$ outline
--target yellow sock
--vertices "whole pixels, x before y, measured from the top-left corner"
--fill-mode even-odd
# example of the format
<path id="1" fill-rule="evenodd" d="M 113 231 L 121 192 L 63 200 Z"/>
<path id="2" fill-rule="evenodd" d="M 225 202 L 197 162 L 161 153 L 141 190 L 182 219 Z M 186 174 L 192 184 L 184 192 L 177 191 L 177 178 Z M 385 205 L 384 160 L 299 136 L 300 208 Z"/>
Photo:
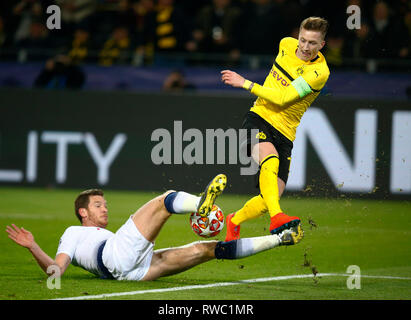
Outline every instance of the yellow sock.
<path id="1" fill-rule="evenodd" d="M 232 219 L 231 221 L 235 224 L 238 225 L 244 222 L 245 221 L 255 218 L 261 215 L 265 212 L 267 211 L 267 207 L 264 201 L 260 195 L 254 197 L 247 201 L 245 205 L 238 211 L 236 213 Z"/>
<path id="2" fill-rule="evenodd" d="M 265 202 L 271 217 L 275 216 L 278 213 L 282 212 L 279 202 L 278 177 L 279 163 L 279 159 L 276 155 L 272 154 L 263 159 L 260 164 L 259 188 L 262 196 Z"/>

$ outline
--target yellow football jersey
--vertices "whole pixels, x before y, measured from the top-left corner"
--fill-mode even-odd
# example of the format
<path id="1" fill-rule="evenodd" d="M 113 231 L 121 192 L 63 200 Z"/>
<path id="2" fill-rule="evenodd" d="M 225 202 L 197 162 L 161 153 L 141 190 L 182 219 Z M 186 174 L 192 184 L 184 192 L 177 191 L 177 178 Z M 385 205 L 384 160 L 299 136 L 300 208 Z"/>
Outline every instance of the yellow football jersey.
<path id="1" fill-rule="evenodd" d="M 263 87 L 255 83 L 250 91 L 258 97 L 253 106 L 250 110 L 256 113 L 278 130 L 292 142 L 295 138 L 296 130 L 304 113 L 318 95 L 328 79 L 330 72 L 325 59 L 323 55 L 319 52 L 316 58 L 310 61 L 305 62 L 296 56 L 296 52 L 298 45 L 298 40 L 294 38 L 288 37 L 281 40 L 279 47 L 279 51 L 271 70 L 265 80 Z"/>

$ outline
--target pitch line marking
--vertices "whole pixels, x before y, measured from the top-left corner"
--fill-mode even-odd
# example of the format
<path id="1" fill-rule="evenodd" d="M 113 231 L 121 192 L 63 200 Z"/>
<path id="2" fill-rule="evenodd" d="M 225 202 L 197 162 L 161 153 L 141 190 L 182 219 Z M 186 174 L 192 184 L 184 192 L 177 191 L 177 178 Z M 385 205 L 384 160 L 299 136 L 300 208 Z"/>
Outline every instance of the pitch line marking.
<path id="1" fill-rule="evenodd" d="M 308 275 L 295 275 L 261 278 L 241 280 L 233 282 L 226 282 L 214 283 L 203 285 L 196 285 L 176 287 L 157 289 L 140 290 L 127 292 L 110 293 L 97 295 L 91 295 L 72 297 L 56 299 L 51 300 L 77 300 L 100 299 L 123 296 L 127 296 L 151 293 L 159 293 L 168 292 L 189 290 L 196 289 L 202 289 L 214 287 L 232 286 L 237 285 L 253 283 L 275 281 L 294 279 L 309 278 L 314 276 L 310 274 Z M 410 276 L 409 277 L 383 276 L 361 275 L 362 278 L 386 279 L 401 280 L 411 280 Z M 352 276 L 352 274 L 340 273 L 320 273 L 316 275 L 317 277 L 338 276 Z"/>

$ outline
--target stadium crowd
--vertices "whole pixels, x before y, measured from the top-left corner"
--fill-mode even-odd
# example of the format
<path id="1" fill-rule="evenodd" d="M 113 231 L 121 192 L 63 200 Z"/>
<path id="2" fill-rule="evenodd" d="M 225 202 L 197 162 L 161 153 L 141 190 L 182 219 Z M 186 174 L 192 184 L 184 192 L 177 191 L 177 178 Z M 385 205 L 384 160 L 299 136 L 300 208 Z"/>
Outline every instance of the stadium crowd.
<path id="1" fill-rule="evenodd" d="M 225 54 L 234 61 L 243 55 L 272 55 L 280 39 L 287 35 L 297 37 L 299 22 L 306 17 L 314 15 L 324 17 L 330 21 L 330 25 L 325 52 L 329 65 L 340 66 L 345 58 L 411 59 L 411 2 L 407 0 L 384 1 L 366 0 L 331 1 L 309 0 L 129 0 L 20 0 L 16 1 L 0 1 L 0 56 L 2 60 L 15 58 L 22 48 L 31 53 L 30 58 L 36 60 L 36 53 L 42 59 L 60 54 L 68 55 L 74 64 L 90 62 L 106 66 L 121 63 L 138 65 L 152 62 L 153 53 L 190 53 Z M 361 29 L 349 30 L 346 25 L 347 15 L 346 10 L 349 5 L 358 5 L 361 9 Z M 49 30 L 46 23 L 48 16 L 46 9 L 53 4 L 58 5 L 61 10 L 61 29 Z"/>

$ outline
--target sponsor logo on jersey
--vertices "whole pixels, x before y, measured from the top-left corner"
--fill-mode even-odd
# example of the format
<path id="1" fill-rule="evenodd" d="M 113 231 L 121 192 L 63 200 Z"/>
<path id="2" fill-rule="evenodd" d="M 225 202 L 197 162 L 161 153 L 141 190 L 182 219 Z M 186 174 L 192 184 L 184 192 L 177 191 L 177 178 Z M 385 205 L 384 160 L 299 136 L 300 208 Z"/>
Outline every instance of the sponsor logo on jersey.
<path id="1" fill-rule="evenodd" d="M 271 71 L 271 73 L 275 80 L 281 83 L 282 86 L 287 87 L 289 86 L 289 84 L 286 79 L 283 78 L 278 72 L 274 70 L 274 67 Z"/>

